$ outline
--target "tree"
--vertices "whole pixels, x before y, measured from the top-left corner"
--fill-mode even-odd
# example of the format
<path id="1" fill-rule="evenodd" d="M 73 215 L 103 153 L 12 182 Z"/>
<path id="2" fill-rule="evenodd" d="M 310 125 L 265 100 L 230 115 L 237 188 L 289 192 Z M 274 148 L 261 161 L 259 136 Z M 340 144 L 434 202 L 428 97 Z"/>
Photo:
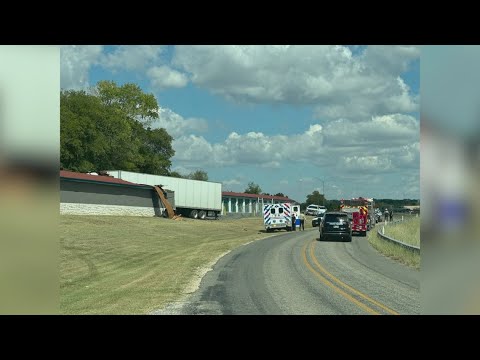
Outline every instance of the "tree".
<path id="1" fill-rule="evenodd" d="M 306 202 L 307 206 L 313 204 L 318 205 L 322 205 L 324 202 L 324 195 L 319 193 L 320 192 L 316 190 L 312 192 L 312 194 L 307 195 L 307 199 Z"/>
<path id="2" fill-rule="evenodd" d="M 341 204 L 339 200 L 329 200 L 327 201 L 326 201 L 325 205 L 328 211 L 337 211 L 341 208 L 340 207 Z"/>
<path id="3" fill-rule="evenodd" d="M 111 108 L 118 108 L 120 112 L 126 114 L 130 119 L 134 119 L 139 121 L 146 125 L 150 125 L 154 119 L 158 119 L 158 104 L 153 94 L 145 94 L 138 85 L 131 83 L 127 83 L 121 86 L 117 86 L 115 82 L 111 81 L 99 81 L 93 91 L 103 103 Z"/>
<path id="4" fill-rule="evenodd" d="M 104 106 L 98 98 L 81 91 L 68 91 L 61 93 L 60 104 L 61 127 L 60 131 L 61 161 L 64 167 L 71 170 L 85 172 L 118 168 L 132 171 L 134 167 L 128 165 L 135 162 L 135 147 L 139 145 L 136 139 L 132 139 L 131 125 L 125 117 L 120 116 Z"/>
<path id="5" fill-rule="evenodd" d="M 142 140 L 140 151 L 143 160 L 138 164 L 141 172 L 159 175 L 168 175 L 171 164 L 170 158 L 175 154 L 172 145 L 173 138 L 170 136 L 164 128 L 154 129 L 147 128 L 147 130 L 138 135 Z"/>
<path id="6" fill-rule="evenodd" d="M 176 171 L 171 171 L 169 175 L 169 176 L 173 177 L 182 178 L 187 178 L 187 176 L 183 175 Z"/>
<path id="7" fill-rule="evenodd" d="M 208 175 L 206 171 L 201 170 L 197 170 L 195 171 L 190 173 L 188 176 L 189 179 L 197 180 L 208 181 Z"/>
<path id="8" fill-rule="evenodd" d="M 255 182 L 250 182 L 249 181 L 248 186 L 245 190 L 244 193 L 251 194 L 260 194 L 262 191 L 259 185 L 254 183 Z"/>
<path id="9" fill-rule="evenodd" d="M 112 81 L 100 81 L 90 95 L 83 91 L 63 90 L 60 94 L 60 160 L 63 167 L 70 170 L 82 172 L 117 169 L 142 172 L 160 175 L 168 175 L 171 164 L 171 159 L 175 153 L 172 147 L 172 138 L 164 128 L 154 129 L 146 126 L 158 117 L 158 105 L 153 94 L 145 94 L 136 84 L 126 84 L 119 87 Z"/>

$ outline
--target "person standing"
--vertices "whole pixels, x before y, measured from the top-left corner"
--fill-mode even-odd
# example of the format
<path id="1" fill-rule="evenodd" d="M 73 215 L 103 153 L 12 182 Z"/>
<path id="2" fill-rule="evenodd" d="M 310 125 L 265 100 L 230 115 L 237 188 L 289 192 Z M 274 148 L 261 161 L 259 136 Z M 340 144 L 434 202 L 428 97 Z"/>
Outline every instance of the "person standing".
<path id="1" fill-rule="evenodd" d="M 299 230 L 303 230 L 304 231 L 305 216 L 304 213 L 300 213 L 300 226 Z"/>
<path id="2" fill-rule="evenodd" d="M 390 210 L 390 222 L 394 221 L 393 220 L 393 210 Z"/>
<path id="3" fill-rule="evenodd" d="M 295 213 L 292 213 L 292 231 L 296 231 L 296 218 Z"/>

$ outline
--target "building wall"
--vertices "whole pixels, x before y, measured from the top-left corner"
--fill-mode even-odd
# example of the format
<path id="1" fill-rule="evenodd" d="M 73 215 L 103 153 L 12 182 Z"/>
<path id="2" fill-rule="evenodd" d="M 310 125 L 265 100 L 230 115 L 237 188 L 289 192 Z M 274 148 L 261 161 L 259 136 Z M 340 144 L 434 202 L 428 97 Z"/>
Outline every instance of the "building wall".
<path id="1" fill-rule="evenodd" d="M 71 203 L 60 203 L 60 214 L 81 215 L 105 215 L 128 216 L 146 216 L 144 217 L 162 216 L 164 209 L 151 207 L 143 207 L 129 206 L 113 205 L 93 204 Z"/>
<path id="2" fill-rule="evenodd" d="M 90 215 L 119 215 L 142 216 L 162 216 L 165 209 L 158 196 L 152 189 L 142 188 L 136 188 L 121 186 L 115 186 L 108 184 L 100 184 L 81 182 L 74 182 L 61 179 L 60 184 L 60 214 Z"/>
<path id="3" fill-rule="evenodd" d="M 262 211 L 264 204 L 275 204 L 283 202 L 279 200 L 275 200 L 263 199 L 262 203 L 262 198 L 258 199 L 258 198 L 237 197 L 233 196 L 222 196 L 222 216 L 231 213 L 246 213 L 251 214 L 255 216 L 263 216 Z"/>

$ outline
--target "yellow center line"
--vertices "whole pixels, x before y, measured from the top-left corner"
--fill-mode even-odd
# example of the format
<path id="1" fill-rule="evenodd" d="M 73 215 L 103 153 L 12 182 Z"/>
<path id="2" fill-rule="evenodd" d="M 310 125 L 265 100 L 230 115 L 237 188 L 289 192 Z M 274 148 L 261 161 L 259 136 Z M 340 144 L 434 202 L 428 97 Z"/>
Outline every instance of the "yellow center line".
<path id="1" fill-rule="evenodd" d="M 350 295 L 340 288 L 336 286 L 310 265 L 307 259 L 307 255 L 306 248 L 308 243 L 303 246 L 302 250 L 303 260 L 309 270 L 316 276 L 326 285 L 333 289 L 336 292 L 362 309 L 371 314 L 379 315 L 381 314 L 372 309 L 366 305 L 354 298 Z"/>
<path id="2" fill-rule="evenodd" d="M 348 289 L 355 294 L 372 303 L 376 305 L 392 315 L 399 315 L 399 313 L 391 309 L 361 292 L 345 283 L 326 270 L 318 261 L 314 253 L 315 242 L 312 242 L 310 248 L 310 255 L 315 264 L 321 272 L 329 276 L 331 280 L 344 287 Z"/>

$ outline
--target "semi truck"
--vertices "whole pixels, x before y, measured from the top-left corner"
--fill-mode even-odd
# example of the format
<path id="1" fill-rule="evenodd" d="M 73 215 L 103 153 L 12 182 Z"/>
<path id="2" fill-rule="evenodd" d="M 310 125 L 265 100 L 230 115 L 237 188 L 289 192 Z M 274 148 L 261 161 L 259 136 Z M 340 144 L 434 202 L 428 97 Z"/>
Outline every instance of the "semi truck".
<path id="1" fill-rule="evenodd" d="M 153 186 L 159 186 L 163 189 L 173 191 L 175 195 L 175 199 L 173 207 L 176 214 L 195 219 L 205 219 L 208 217 L 213 217 L 217 218 L 222 208 L 222 184 L 215 182 L 195 180 L 165 176 L 131 172 L 120 170 L 110 170 L 106 172 L 113 177 L 135 183 Z"/>

